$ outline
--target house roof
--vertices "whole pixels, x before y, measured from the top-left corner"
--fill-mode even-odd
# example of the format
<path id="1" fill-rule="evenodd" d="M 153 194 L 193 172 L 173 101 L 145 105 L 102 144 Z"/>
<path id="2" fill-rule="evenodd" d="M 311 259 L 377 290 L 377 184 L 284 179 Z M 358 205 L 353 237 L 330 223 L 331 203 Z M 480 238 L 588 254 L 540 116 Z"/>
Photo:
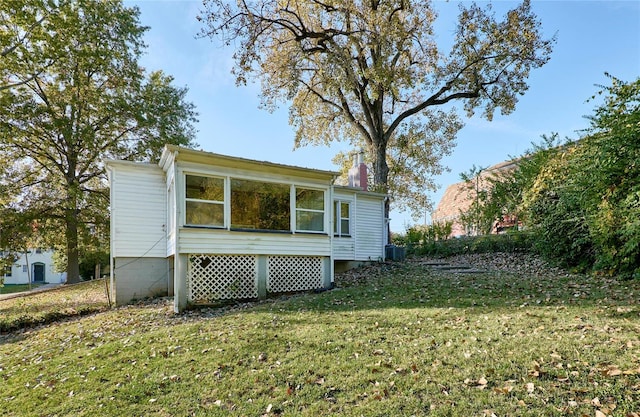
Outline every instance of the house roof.
<path id="1" fill-rule="evenodd" d="M 438 222 L 453 221 L 458 218 L 461 211 L 463 212 L 467 210 L 471 204 L 472 200 L 469 194 L 470 190 L 469 191 L 465 182 L 460 182 L 448 186 L 443 196 L 432 213 L 432 222 Z"/>
<path id="2" fill-rule="evenodd" d="M 173 160 L 213 165 L 221 167 L 250 170 L 256 172 L 288 174 L 300 177 L 332 181 L 341 174 L 336 171 L 329 171 L 275 163 L 271 162 L 254 160 L 186 148 L 173 145 L 165 145 L 159 164 L 162 168 L 166 170 Z"/>
<path id="3" fill-rule="evenodd" d="M 158 165 L 154 163 L 135 161 L 121 160 L 109 159 L 105 159 L 104 162 L 106 166 L 122 166 L 126 167 L 127 166 L 134 167 L 138 168 L 139 167 L 155 169 L 158 169 Z"/>
<path id="4" fill-rule="evenodd" d="M 383 197 L 387 197 L 387 194 L 372 191 L 366 190 L 366 191 L 359 187 L 355 187 L 343 185 L 334 185 L 334 189 L 339 190 L 343 190 L 351 192 L 357 194 L 362 194 L 368 196 Z"/>
<path id="5" fill-rule="evenodd" d="M 456 221 L 461 212 L 467 211 L 470 207 L 475 196 L 475 188 L 470 186 L 465 180 L 448 186 L 436 208 L 432 213 L 432 222 Z M 488 179 L 497 175 L 513 171 L 517 166 L 520 159 L 501 162 L 482 171 L 479 176 L 479 184 L 480 188 L 485 189 L 489 184 Z"/>

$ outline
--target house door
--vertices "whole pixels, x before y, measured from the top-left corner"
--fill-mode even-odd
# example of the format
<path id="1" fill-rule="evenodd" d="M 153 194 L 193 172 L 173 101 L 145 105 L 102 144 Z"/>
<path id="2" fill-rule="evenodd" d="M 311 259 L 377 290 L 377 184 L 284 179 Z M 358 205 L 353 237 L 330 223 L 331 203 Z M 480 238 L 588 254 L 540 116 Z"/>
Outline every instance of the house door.
<path id="1" fill-rule="evenodd" d="M 44 283 L 45 281 L 45 264 L 41 263 L 34 263 L 33 266 L 33 281 L 35 282 L 39 282 Z"/>

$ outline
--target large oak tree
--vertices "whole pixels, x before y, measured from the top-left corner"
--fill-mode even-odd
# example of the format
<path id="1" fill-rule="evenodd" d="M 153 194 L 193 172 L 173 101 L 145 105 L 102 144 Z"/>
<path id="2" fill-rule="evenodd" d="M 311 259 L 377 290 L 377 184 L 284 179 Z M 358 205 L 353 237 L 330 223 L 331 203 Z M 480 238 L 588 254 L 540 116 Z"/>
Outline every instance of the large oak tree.
<path id="1" fill-rule="evenodd" d="M 548 62 L 554 39 L 543 39 L 540 23 L 527 0 L 497 19 L 490 4 L 461 6 L 453 43 L 449 51 L 440 51 L 433 25 L 437 14 L 431 1 L 421 0 L 204 0 L 205 7 L 200 18 L 204 24 L 203 35 L 218 38 L 236 47 L 234 72 L 238 83 L 245 83 L 251 76 L 261 80 L 263 105 L 270 110 L 280 102 L 290 103 L 290 121 L 296 130 L 296 145 L 327 143 L 336 140 L 346 140 L 365 147 L 372 165 L 374 185 L 379 189 L 397 193 L 394 197 L 412 200 L 416 193 L 425 193 L 409 181 L 428 185 L 429 170 L 438 170 L 441 153 L 448 152 L 461 123 L 458 114 L 451 104 L 459 102 L 469 116 L 479 109 L 490 120 L 496 108 L 505 114 L 513 111 L 519 96 L 528 89 L 527 79 L 531 70 Z"/>
<path id="2" fill-rule="evenodd" d="M 173 78 L 160 72 L 147 73 L 137 62 L 145 46 L 142 39 L 146 28 L 140 25 L 138 8 L 124 7 L 121 1 L 77 0 L 0 0 L 0 51 L 4 51 L 0 61 L 0 152 L 0 160 L 7 161 L 1 173 L 0 185 L 7 193 L 2 200 L 4 210 L 23 213 L 22 221 L 28 222 L 52 243 L 66 248 L 68 283 L 79 280 L 78 257 L 82 246 L 96 246 L 94 240 L 108 235 L 108 193 L 103 162 L 105 158 L 136 160 L 154 160 L 166 142 L 190 147 L 195 133 L 193 126 L 196 115 L 193 105 L 185 101 L 186 89 L 172 86 Z"/>

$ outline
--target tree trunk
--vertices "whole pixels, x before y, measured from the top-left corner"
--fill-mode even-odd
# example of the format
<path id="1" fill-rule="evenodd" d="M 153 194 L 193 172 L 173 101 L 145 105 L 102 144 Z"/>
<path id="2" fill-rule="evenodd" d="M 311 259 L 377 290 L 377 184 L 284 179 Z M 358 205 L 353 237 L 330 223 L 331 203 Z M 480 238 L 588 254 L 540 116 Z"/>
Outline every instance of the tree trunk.
<path id="1" fill-rule="evenodd" d="M 377 144 L 374 145 L 373 175 L 374 179 L 374 184 L 376 187 L 378 192 L 388 192 L 388 180 L 389 168 L 386 161 L 386 141 L 380 139 Z M 385 230 L 387 237 L 387 243 L 391 243 L 391 235 L 388 222 L 390 210 L 390 200 L 386 198 L 384 206 Z"/>
<path id="2" fill-rule="evenodd" d="M 79 269 L 78 233 L 78 222 L 76 212 L 77 210 L 67 209 L 65 218 L 66 228 L 65 232 L 66 242 L 67 264 L 67 283 L 76 283 L 80 282 Z"/>
<path id="3" fill-rule="evenodd" d="M 78 231 L 78 202 L 79 188 L 77 180 L 75 176 L 76 165 L 76 160 L 75 156 L 69 158 L 69 170 L 67 174 L 67 200 L 64 212 L 65 224 L 66 252 L 67 256 L 67 283 L 76 283 L 80 282 L 79 269 Z"/>

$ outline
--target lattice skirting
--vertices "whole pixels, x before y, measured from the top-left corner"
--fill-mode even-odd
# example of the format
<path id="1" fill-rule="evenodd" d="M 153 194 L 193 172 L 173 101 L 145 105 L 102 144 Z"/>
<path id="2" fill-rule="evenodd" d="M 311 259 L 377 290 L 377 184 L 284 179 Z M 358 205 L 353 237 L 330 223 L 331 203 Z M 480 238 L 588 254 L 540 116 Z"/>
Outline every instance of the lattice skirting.
<path id="1" fill-rule="evenodd" d="M 189 301 L 197 303 L 208 302 L 216 300 L 241 299 L 258 298 L 258 279 L 257 256 L 251 256 L 191 254 L 188 258 L 188 268 L 187 276 Z"/>
<path id="2" fill-rule="evenodd" d="M 300 291 L 323 288 L 323 257 L 280 256 L 269 256 L 267 266 L 267 290 L 270 292 L 285 292 Z"/>
<path id="3" fill-rule="evenodd" d="M 293 256 L 216 255 L 210 254 L 190 254 L 188 258 L 187 276 L 188 294 L 189 301 L 195 303 L 204 303 L 221 300 L 258 298 L 260 282 L 262 280 L 263 295 L 265 290 L 274 293 L 300 291 L 322 288 L 325 274 L 324 257 Z"/>

